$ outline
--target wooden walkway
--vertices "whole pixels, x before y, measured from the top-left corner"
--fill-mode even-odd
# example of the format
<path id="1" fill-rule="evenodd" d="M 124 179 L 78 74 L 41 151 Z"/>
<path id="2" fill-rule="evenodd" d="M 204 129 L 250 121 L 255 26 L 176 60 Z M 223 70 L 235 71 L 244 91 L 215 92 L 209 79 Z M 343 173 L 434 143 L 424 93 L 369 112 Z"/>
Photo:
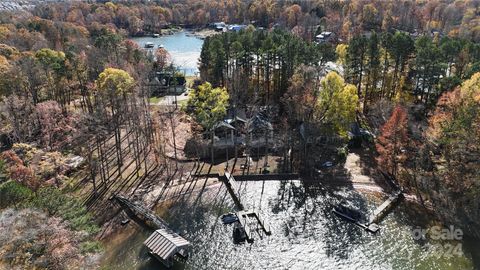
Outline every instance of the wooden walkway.
<path id="1" fill-rule="evenodd" d="M 145 225 L 155 230 L 160 229 L 167 229 L 171 230 L 167 225 L 165 221 L 159 217 L 151 210 L 139 204 L 133 202 L 128 199 L 124 196 L 120 195 L 114 195 L 113 198 L 122 208 L 127 214 L 131 218 L 136 221 L 141 221 Z"/>
<path id="2" fill-rule="evenodd" d="M 361 221 L 354 218 L 345 213 L 335 210 L 331 211 L 338 216 L 356 225 L 369 232 L 374 233 L 378 232 L 379 228 L 380 229 L 378 225 L 374 223 L 370 224 L 368 224 L 361 222 Z"/>
<path id="3" fill-rule="evenodd" d="M 373 211 L 369 218 L 367 225 L 378 223 L 389 211 L 395 204 L 399 199 L 403 197 L 403 193 L 399 190 L 393 194 L 389 196 L 389 198 Z"/>
<path id="4" fill-rule="evenodd" d="M 240 200 L 239 195 L 240 195 L 239 192 L 238 184 L 236 182 L 234 178 L 230 173 L 226 172 L 225 173 L 224 179 L 225 181 L 224 182 L 227 188 L 227 189 L 231 196 L 236 206 L 240 211 L 244 210 L 244 207 Z"/>

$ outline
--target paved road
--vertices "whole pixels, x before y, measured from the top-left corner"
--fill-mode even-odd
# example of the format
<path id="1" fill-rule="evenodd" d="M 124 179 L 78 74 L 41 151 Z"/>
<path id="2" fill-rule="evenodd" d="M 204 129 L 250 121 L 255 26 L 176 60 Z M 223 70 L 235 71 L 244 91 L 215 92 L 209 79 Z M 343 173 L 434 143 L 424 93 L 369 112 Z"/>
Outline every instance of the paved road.
<path id="1" fill-rule="evenodd" d="M 175 99 L 179 105 L 184 101 L 188 99 L 188 91 L 178 96 L 173 95 L 169 95 L 162 97 L 160 101 L 156 103 L 150 103 L 150 105 L 165 106 L 171 105 L 175 105 Z"/>

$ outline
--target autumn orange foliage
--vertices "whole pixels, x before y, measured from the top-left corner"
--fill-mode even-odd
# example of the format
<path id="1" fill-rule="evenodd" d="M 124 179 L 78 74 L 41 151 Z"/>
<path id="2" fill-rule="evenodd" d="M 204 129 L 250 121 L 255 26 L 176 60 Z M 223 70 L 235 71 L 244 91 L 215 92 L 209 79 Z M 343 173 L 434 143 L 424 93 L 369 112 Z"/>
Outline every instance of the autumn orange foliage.
<path id="1" fill-rule="evenodd" d="M 398 171 L 398 164 L 405 160 L 405 148 L 408 144 L 407 121 L 407 114 L 404 108 L 398 105 L 393 111 L 391 116 L 381 129 L 381 134 L 376 144 L 376 148 L 379 155 L 377 159 L 378 165 L 385 171 L 394 176 L 396 176 Z"/>

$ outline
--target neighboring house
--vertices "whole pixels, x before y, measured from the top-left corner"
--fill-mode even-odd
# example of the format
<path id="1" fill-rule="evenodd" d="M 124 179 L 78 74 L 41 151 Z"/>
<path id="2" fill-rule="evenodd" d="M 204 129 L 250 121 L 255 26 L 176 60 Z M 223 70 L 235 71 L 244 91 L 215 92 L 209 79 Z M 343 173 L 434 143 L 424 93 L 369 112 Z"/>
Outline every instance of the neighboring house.
<path id="1" fill-rule="evenodd" d="M 339 64 L 335 62 L 330 61 L 325 63 L 320 72 L 320 76 L 322 77 L 327 75 L 329 72 L 333 71 L 338 73 L 339 75 L 344 76 L 344 68 Z"/>
<path id="2" fill-rule="evenodd" d="M 420 36 L 420 32 L 419 34 L 418 29 L 414 29 L 414 31 L 408 34 L 411 36 L 411 37 L 415 39 L 419 37 Z"/>
<path id="3" fill-rule="evenodd" d="M 348 133 L 349 137 L 350 140 L 349 145 L 353 147 L 361 147 L 363 141 L 372 142 L 375 137 L 376 136 L 366 129 L 362 128 L 357 122 L 351 124 L 351 129 Z"/>
<path id="4" fill-rule="evenodd" d="M 430 36 L 433 38 L 437 37 L 441 37 L 443 36 L 441 31 L 436 29 L 432 29 L 430 32 Z"/>
<path id="5" fill-rule="evenodd" d="M 186 92 L 186 80 L 184 76 L 178 74 L 174 76 L 170 73 L 164 72 L 155 72 L 154 76 L 151 76 L 148 82 L 148 86 L 150 86 L 150 92 L 151 96 L 158 96 L 174 94 L 177 95 Z"/>
<path id="6" fill-rule="evenodd" d="M 219 139 L 220 140 L 228 140 L 233 142 L 233 140 L 235 128 L 231 125 L 224 121 L 220 121 L 213 126 L 214 132 L 215 140 Z"/>
<path id="7" fill-rule="evenodd" d="M 236 24 L 228 26 L 228 31 L 237 32 L 238 32 L 246 28 L 248 26 L 246 25 L 239 25 Z"/>
<path id="8" fill-rule="evenodd" d="M 332 32 L 322 32 L 322 33 L 318 35 L 315 37 L 315 41 L 318 43 L 322 43 L 329 42 L 333 41 L 335 34 Z"/>
<path id="9" fill-rule="evenodd" d="M 222 32 L 226 30 L 223 29 L 226 29 L 227 25 L 223 22 L 215 22 L 211 24 L 210 23 L 210 27 L 216 31 L 218 32 Z"/>

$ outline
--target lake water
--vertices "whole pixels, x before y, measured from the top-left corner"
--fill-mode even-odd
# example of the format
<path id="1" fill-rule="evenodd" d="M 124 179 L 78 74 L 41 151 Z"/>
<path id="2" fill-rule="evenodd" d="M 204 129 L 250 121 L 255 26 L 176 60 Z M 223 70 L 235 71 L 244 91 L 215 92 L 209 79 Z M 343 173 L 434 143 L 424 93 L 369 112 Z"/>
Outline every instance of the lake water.
<path id="1" fill-rule="evenodd" d="M 246 208 L 258 210 L 265 217 L 272 230 L 272 236 L 257 234 L 253 244 L 234 244 L 232 238 L 232 225 L 223 225 L 219 217 L 224 213 L 232 211 L 234 205 L 225 187 L 221 183 L 204 191 L 178 198 L 159 208 L 158 213 L 169 223 L 171 227 L 191 242 L 193 246 L 189 259 L 183 264 L 178 263 L 173 269 L 349 269 L 448 269 L 475 269 L 474 261 L 479 258 L 477 243 L 469 241 L 452 242 L 415 240 L 411 231 L 416 228 L 429 228 L 431 218 L 414 209 L 415 205 L 404 201 L 380 223 L 381 231 L 374 235 L 340 219 L 331 213 L 332 207 L 345 198 L 366 213 L 370 212 L 381 203 L 385 196 L 377 194 L 361 193 L 349 187 L 314 185 L 307 185 L 299 181 L 267 181 L 265 182 L 241 182 L 241 198 Z M 150 233 L 132 222 L 119 235 L 108 241 L 102 269 L 140 269 L 145 270 L 164 269 L 162 265 L 148 254 L 142 243 Z M 454 245 L 461 244 L 461 254 L 449 256 L 437 248 L 446 244 Z"/>
<path id="2" fill-rule="evenodd" d="M 198 61 L 203 43 L 203 40 L 185 31 L 181 31 L 170 35 L 159 36 L 158 38 L 148 37 L 131 38 L 143 49 L 147 42 L 151 42 L 155 44 L 155 48 L 149 50 L 153 51 L 157 49 L 159 45 L 163 45 L 165 49 L 169 52 L 172 57 L 174 65 L 181 69 L 188 76 L 195 75 L 198 71 Z"/>

